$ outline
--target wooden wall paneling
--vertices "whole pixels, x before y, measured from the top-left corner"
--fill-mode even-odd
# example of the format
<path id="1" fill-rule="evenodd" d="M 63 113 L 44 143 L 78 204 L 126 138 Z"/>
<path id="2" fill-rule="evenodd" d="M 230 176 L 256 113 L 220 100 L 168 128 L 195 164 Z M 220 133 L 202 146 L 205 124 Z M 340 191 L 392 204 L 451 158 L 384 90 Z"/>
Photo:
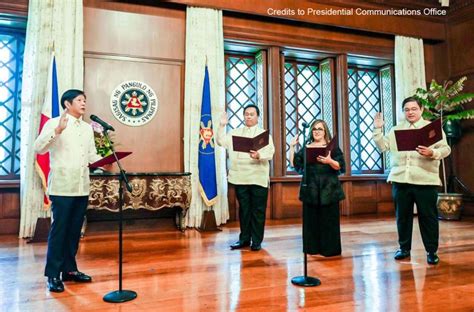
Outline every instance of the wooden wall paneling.
<path id="1" fill-rule="evenodd" d="M 97 0 L 86 1 L 84 11 L 85 89 L 90 103 L 101 103 L 94 105 L 89 104 L 88 113 L 98 114 L 116 127 L 115 140 L 119 145 L 117 149 L 134 151 L 134 154 L 123 161 L 124 166 L 129 172 L 180 171 L 184 170 L 183 157 L 184 68 L 185 46 L 185 7 L 181 10 Z M 151 86 L 158 95 L 158 113 L 151 122 L 141 127 L 128 127 L 118 122 L 110 112 L 109 101 L 112 90 L 120 83 L 129 80 L 140 80 Z"/>
<path id="2" fill-rule="evenodd" d="M 345 195 L 345 199 L 340 202 L 340 211 L 341 215 L 347 216 L 353 214 L 351 202 L 352 186 L 352 182 L 350 181 L 346 181 L 341 183 Z"/>
<path id="3" fill-rule="evenodd" d="M 392 201 L 392 184 L 384 181 L 377 181 L 377 201 Z"/>
<path id="4" fill-rule="evenodd" d="M 352 15 L 336 14 L 330 15 L 314 14 L 315 10 L 326 10 L 330 9 L 339 10 L 349 7 L 346 5 L 342 5 L 338 3 L 324 4 L 308 0 L 292 1 L 284 0 L 262 1 L 254 1 L 236 0 L 232 1 L 222 0 L 168 0 L 168 2 L 203 7 L 207 7 L 265 17 L 270 17 L 276 20 L 281 19 L 347 28 L 389 34 L 397 34 L 414 37 L 437 40 L 445 40 L 445 27 L 443 18 L 427 18 L 416 16 L 401 15 L 397 16 L 357 15 L 354 8 L 360 7 L 360 3 L 354 3 L 353 6 L 354 11 Z M 269 9 L 294 11 L 294 14 L 274 14 Z M 298 9 L 303 10 L 304 14 L 296 14 Z"/>
<path id="5" fill-rule="evenodd" d="M 450 77 L 457 77 L 474 73 L 474 30 L 474 19 L 462 23 L 458 23 L 448 26 L 450 66 Z"/>
<path id="6" fill-rule="evenodd" d="M 461 123 L 462 132 L 463 134 L 459 142 L 455 144 L 452 150 L 453 163 L 455 168 L 455 173 L 463 183 L 467 186 L 471 193 L 469 198 L 464 201 L 464 208 L 463 215 L 470 216 L 474 216 L 474 169 L 473 165 L 474 159 L 474 120 L 463 120 Z M 471 78 L 466 85 L 464 91 L 474 93 L 474 78 Z M 466 105 L 467 108 L 474 109 L 474 103 L 472 102 L 468 105 Z M 463 191 L 459 187 L 455 188 L 459 192 Z"/>
<path id="7" fill-rule="evenodd" d="M 0 234 L 16 234 L 19 232 L 20 214 L 20 189 L 0 189 Z"/>
<path id="8" fill-rule="evenodd" d="M 455 81 L 463 76 L 467 76 L 468 79 L 465 84 L 463 92 L 474 93 L 474 32 L 472 31 L 474 28 L 474 5 L 472 4 L 459 10 L 453 18 L 449 18 L 447 30 L 448 35 L 447 46 L 449 66 L 449 80 Z M 471 194 L 465 197 L 463 215 L 474 215 L 474 168 L 472 164 L 474 161 L 474 155 L 472 152 L 474 149 L 474 120 L 463 120 L 461 123 L 463 134 L 459 142 L 452 148 L 452 155 L 456 174 L 461 180 L 470 190 Z M 467 108 L 474 109 L 474 101 L 464 106 Z M 462 191 L 458 187 L 456 191 Z"/>
<path id="9" fill-rule="evenodd" d="M 448 46 L 446 42 L 442 42 L 440 43 L 424 43 L 425 70 L 425 75 L 427 84 L 429 85 L 432 79 L 436 79 L 437 81 L 441 82 L 449 78 L 449 69 L 450 59 L 448 55 Z"/>
<path id="10" fill-rule="evenodd" d="M 2 217 L 5 218 L 15 219 L 19 219 L 20 215 L 20 210 L 18 209 L 20 206 L 20 195 L 19 190 L 15 190 L 9 189 L 10 190 L 3 191 L 0 193 L 2 198 Z"/>
<path id="11" fill-rule="evenodd" d="M 375 201 L 373 200 L 377 198 L 377 183 L 374 181 L 356 181 L 352 182 L 352 199 L 362 201 Z"/>
<path id="12" fill-rule="evenodd" d="M 101 56 L 85 54 L 85 81 L 84 88 L 88 98 L 88 114 L 95 114 L 110 122 L 115 127 L 114 140 L 118 144 L 117 149 L 124 151 L 134 151 L 132 155 L 123 160 L 123 166 L 130 172 L 183 171 L 182 121 L 181 96 L 182 71 L 183 64 L 176 62 L 157 61 Z M 137 80 L 145 82 L 156 92 L 158 99 L 158 110 L 153 120 L 144 126 L 138 127 L 131 127 L 123 124 L 116 120 L 111 111 L 109 103 L 110 95 L 116 86 L 127 80 Z"/>
<path id="13" fill-rule="evenodd" d="M 4 218 L 5 218 L 6 212 L 5 214 L 4 199 L 5 195 L 5 191 L 7 191 L 8 190 L 0 189 L 0 220 Z"/>
<path id="14" fill-rule="evenodd" d="M 336 85 L 337 91 L 337 110 L 338 114 L 337 119 L 339 138 L 339 144 L 342 151 L 343 151 L 346 164 L 346 176 L 351 175 L 350 151 L 349 124 L 348 91 L 348 70 L 347 55 L 342 54 L 337 56 L 336 61 L 336 71 L 337 81 Z"/>
<path id="15" fill-rule="evenodd" d="M 300 182 L 292 182 L 290 183 L 283 183 L 284 187 L 282 191 L 281 203 L 282 207 L 281 215 L 281 219 L 288 218 L 296 218 L 302 216 L 302 203 L 299 199 Z"/>
<path id="16" fill-rule="evenodd" d="M 271 133 L 275 148 L 275 153 L 273 159 L 273 169 L 272 176 L 282 176 L 284 171 L 283 164 L 283 156 L 284 150 L 282 149 L 284 145 L 283 127 L 284 121 L 282 118 L 284 102 L 282 102 L 281 93 L 282 91 L 281 86 L 282 82 L 281 77 L 282 74 L 281 69 L 281 55 L 279 47 L 269 47 L 268 52 L 268 61 L 269 67 L 268 82 L 268 98 L 269 112 L 268 116 Z"/>
<path id="17" fill-rule="evenodd" d="M 283 47 L 291 47 L 317 50 L 321 52 L 338 54 L 345 53 L 375 57 L 386 59 L 393 59 L 394 51 L 394 42 L 393 37 L 376 34 L 359 33 L 346 31 L 337 29 L 329 29 L 313 25 L 309 26 L 300 24 L 296 25 L 286 23 L 276 20 L 260 20 L 251 16 L 240 17 L 230 16 L 224 16 L 224 34 L 225 38 L 232 39 L 239 41 L 249 41 L 262 44 L 271 45 L 277 45 Z"/>
<path id="18" fill-rule="evenodd" d="M 301 217 L 302 213 L 302 203 L 299 199 L 300 182 L 290 182 L 280 181 L 272 184 L 273 190 L 273 219 L 279 219 L 294 218 Z"/>
<path id="19" fill-rule="evenodd" d="M 391 187 L 392 185 L 386 182 L 382 181 L 377 181 L 377 213 L 394 213 L 395 209 L 394 210 L 394 205 L 392 197 L 392 189 Z"/>
<path id="20" fill-rule="evenodd" d="M 271 196 L 273 204 L 272 208 L 272 216 L 276 219 L 282 219 L 283 212 L 282 197 L 282 190 L 283 186 L 282 183 L 273 183 L 271 186 Z"/>
<path id="21" fill-rule="evenodd" d="M 349 195 L 350 199 L 350 206 L 351 214 L 377 213 L 377 181 L 352 181 L 352 185 L 351 192 Z"/>
<path id="22" fill-rule="evenodd" d="M 28 12 L 28 0 L 16 0 L 14 1 L 0 1 L 0 13 L 10 14 L 15 15 L 23 16 L 27 16 Z"/>
<path id="23" fill-rule="evenodd" d="M 185 55 L 185 11 L 172 10 L 166 9 L 150 9 L 139 14 L 86 7 L 84 9 L 84 51 L 110 55 L 131 56 L 138 56 L 142 58 L 163 59 L 174 61 L 184 61 Z M 129 5 L 131 9 L 134 6 Z M 148 15 L 152 13 L 157 15 Z"/>

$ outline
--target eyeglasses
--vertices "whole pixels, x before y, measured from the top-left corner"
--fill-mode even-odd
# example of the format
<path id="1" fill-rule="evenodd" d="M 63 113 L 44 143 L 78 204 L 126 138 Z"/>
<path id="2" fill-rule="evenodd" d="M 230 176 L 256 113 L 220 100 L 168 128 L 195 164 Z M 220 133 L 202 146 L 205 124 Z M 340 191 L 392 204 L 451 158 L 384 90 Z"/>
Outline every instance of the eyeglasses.
<path id="1" fill-rule="evenodd" d="M 312 131 L 324 131 L 324 128 L 313 128 Z"/>
<path id="2" fill-rule="evenodd" d="M 414 108 L 409 109 L 411 108 L 406 108 L 403 110 L 405 113 L 409 113 L 410 111 L 412 112 L 416 112 L 420 110 L 420 108 L 418 107 L 412 107 Z"/>

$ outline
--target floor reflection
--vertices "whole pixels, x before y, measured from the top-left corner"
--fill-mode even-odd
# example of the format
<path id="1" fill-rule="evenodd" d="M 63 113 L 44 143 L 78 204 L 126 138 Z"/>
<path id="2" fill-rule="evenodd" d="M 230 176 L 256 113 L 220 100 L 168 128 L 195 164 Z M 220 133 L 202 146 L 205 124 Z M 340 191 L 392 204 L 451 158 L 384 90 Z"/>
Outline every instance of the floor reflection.
<path id="1" fill-rule="evenodd" d="M 202 233 L 192 230 L 180 233 L 173 228 L 169 230 L 126 231 L 124 242 L 124 288 L 136 291 L 139 297 L 132 302 L 117 306 L 104 303 L 102 298 L 105 293 L 117 289 L 117 241 L 115 233 L 91 232 L 81 243 L 78 259 L 81 269 L 93 276 L 95 282 L 85 285 L 67 284 L 65 293 L 55 294 L 47 293 L 43 273 L 46 244 L 28 245 L 17 239 L 0 240 L 0 311 L 69 311 L 73 310 L 122 311 L 302 311 L 310 310 L 335 311 L 410 311 L 441 310 L 472 311 L 474 304 L 472 293 L 474 282 L 474 268 L 469 261 L 474 255 L 472 240 L 474 222 L 450 224 L 446 241 L 441 240 L 439 266 L 428 266 L 419 231 L 414 231 L 412 258 L 402 261 L 394 261 L 393 254 L 397 236 L 394 220 L 360 219 L 352 218 L 342 226 L 343 255 L 336 257 L 308 256 L 308 275 L 319 278 L 322 284 L 315 287 L 299 287 L 292 284 L 290 279 L 304 274 L 304 260 L 301 241 L 301 228 L 300 223 L 268 225 L 262 251 L 254 252 L 248 248 L 231 251 L 229 246 L 238 234 L 238 226 L 215 233 Z M 441 233 L 447 229 L 441 222 Z"/>

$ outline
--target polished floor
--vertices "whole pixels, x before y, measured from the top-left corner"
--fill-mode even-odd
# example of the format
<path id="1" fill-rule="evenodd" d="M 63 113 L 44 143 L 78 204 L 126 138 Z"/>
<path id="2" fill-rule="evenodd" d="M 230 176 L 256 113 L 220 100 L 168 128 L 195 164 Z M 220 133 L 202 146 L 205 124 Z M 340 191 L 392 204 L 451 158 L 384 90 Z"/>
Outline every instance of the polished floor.
<path id="1" fill-rule="evenodd" d="M 125 226 L 124 247 L 124 271 L 123 288 L 138 292 L 138 299 L 122 304 L 105 303 L 102 299 L 107 292 L 118 289 L 117 235 L 112 224 L 102 223 L 90 224 L 86 236 L 81 242 L 78 258 L 80 269 L 94 277 L 93 283 L 87 284 L 66 283 L 66 291 L 60 294 L 48 293 L 43 275 L 46 243 L 27 244 L 13 236 L 0 236 L 0 311 L 238 311 L 474 311 L 474 219 L 465 219 L 459 222 L 441 222 L 440 263 L 436 266 L 428 266 L 422 245 L 418 227 L 415 222 L 412 256 L 410 260 L 396 262 L 392 257 L 396 247 L 396 229 L 393 217 L 354 217 L 342 219 L 343 256 L 330 258 L 308 256 L 308 273 L 322 280 L 321 286 L 309 288 L 297 287 L 291 284 L 291 278 L 303 274 L 303 256 L 301 252 L 301 226 L 299 220 L 271 221 L 267 223 L 263 249 L 257 253 L 249 250 L 231 251 L 228 247 L 238 236 L 238 223 L 230 223 L 221 232 L 203 233 L 188 229 L 184 234 L 174 230 L 169 220 L 144 220 Z"/>

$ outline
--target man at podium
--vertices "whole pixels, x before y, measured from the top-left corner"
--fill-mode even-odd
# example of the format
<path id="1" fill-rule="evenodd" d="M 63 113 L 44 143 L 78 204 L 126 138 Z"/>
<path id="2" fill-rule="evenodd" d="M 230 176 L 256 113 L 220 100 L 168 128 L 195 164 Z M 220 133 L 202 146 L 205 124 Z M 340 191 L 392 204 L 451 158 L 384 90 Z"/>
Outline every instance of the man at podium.
<path id="1" fill-rule="evenodd" d="M 61 105 L 64 110 L 61 116 L 48 120 L 35 142 L 35 151 L 39 154 L 50 153 L 50 169 L 47 193 L 51 201 L 52 222 L 48 240 L 48 246 L 45 273 L 48 289 L 53 292 L 60 292 L 64 291 L 63 281 L 91 282 L 91 277 L 78 270 L 75 258 L 78 248 L 81 228 L 87 208 L 90 184 L 88 164 L 96 161 L 101 158 L 97 153 L 93 136 L 93 131 L 91 125 L 83 121 L 86 105 L 86 97 L 82 90 L 70 89 L 61 96 Z"/>
<path id="2" fill-rule="evenodd" d="M 395 204 L 398 235 L 399 239 L 399 248 L 396 252 L 394 258 L 400 260 L 410 257 L 413 222 L 413 207 L 416 202 L 418 213 L 418 220 L 423 243 L 427 254 L 427 263 L 434 265 L 440 261 L 437 253 L 439 237 L 439 229 L 437 207 L 437 187 L 442 184 L 439 175 L 440 160 L 448 156 L 451 150 L 446 140 L 446 136 L 442 132 L 442 139 L 431 146 L 417 146 L 415 150 L 405 151 L 398 151 L 395 135 L 395 131 L 409 129 L 419 129 L 431 123 L 422 118 L 423 108 L 416 98 L 410 97 L 404 100 L 402 104 L 405 120 L 391 129 L 387 136 L 383 136 L 382 130 L 384 123 L 381 113 L 377 113 L 374 119 L 373 139 L 377 146 L 382 152 L 389 151 L 391 155 L 391 168 L 387 181 L 392 183 L 392 192 Z"/>
<path id="3" fill-rule="evenodd" d="M 240 235 L 238 241 L 230 246 L 231 249 L 240 249 L 251 245 L 251 250 L 256 251 L 260 250 L 264 234 L 265 214 L 267 202 L 269 182 L 269 162 L 272 158 L 274 153 L 274 146 L 270 135 L 268 144 L 257 151 L 253 150 L 246 152 L 239 152 L 234 150 L 232 136 L 254 138 L 265 131 L 258 126 L 259 109 L 256 105 L 250 104 L 244 107 L 244 116 L 245 126 L 232 130 L 226 134 L 225 127 L 229 121 L 225 112 L 221 118 L 217 138 L 217 143 L 227 149 L 229 154 L 230 165 L 228 177 L 228 182 L 235 185 L 236 196 L 239 203 Z"/>

